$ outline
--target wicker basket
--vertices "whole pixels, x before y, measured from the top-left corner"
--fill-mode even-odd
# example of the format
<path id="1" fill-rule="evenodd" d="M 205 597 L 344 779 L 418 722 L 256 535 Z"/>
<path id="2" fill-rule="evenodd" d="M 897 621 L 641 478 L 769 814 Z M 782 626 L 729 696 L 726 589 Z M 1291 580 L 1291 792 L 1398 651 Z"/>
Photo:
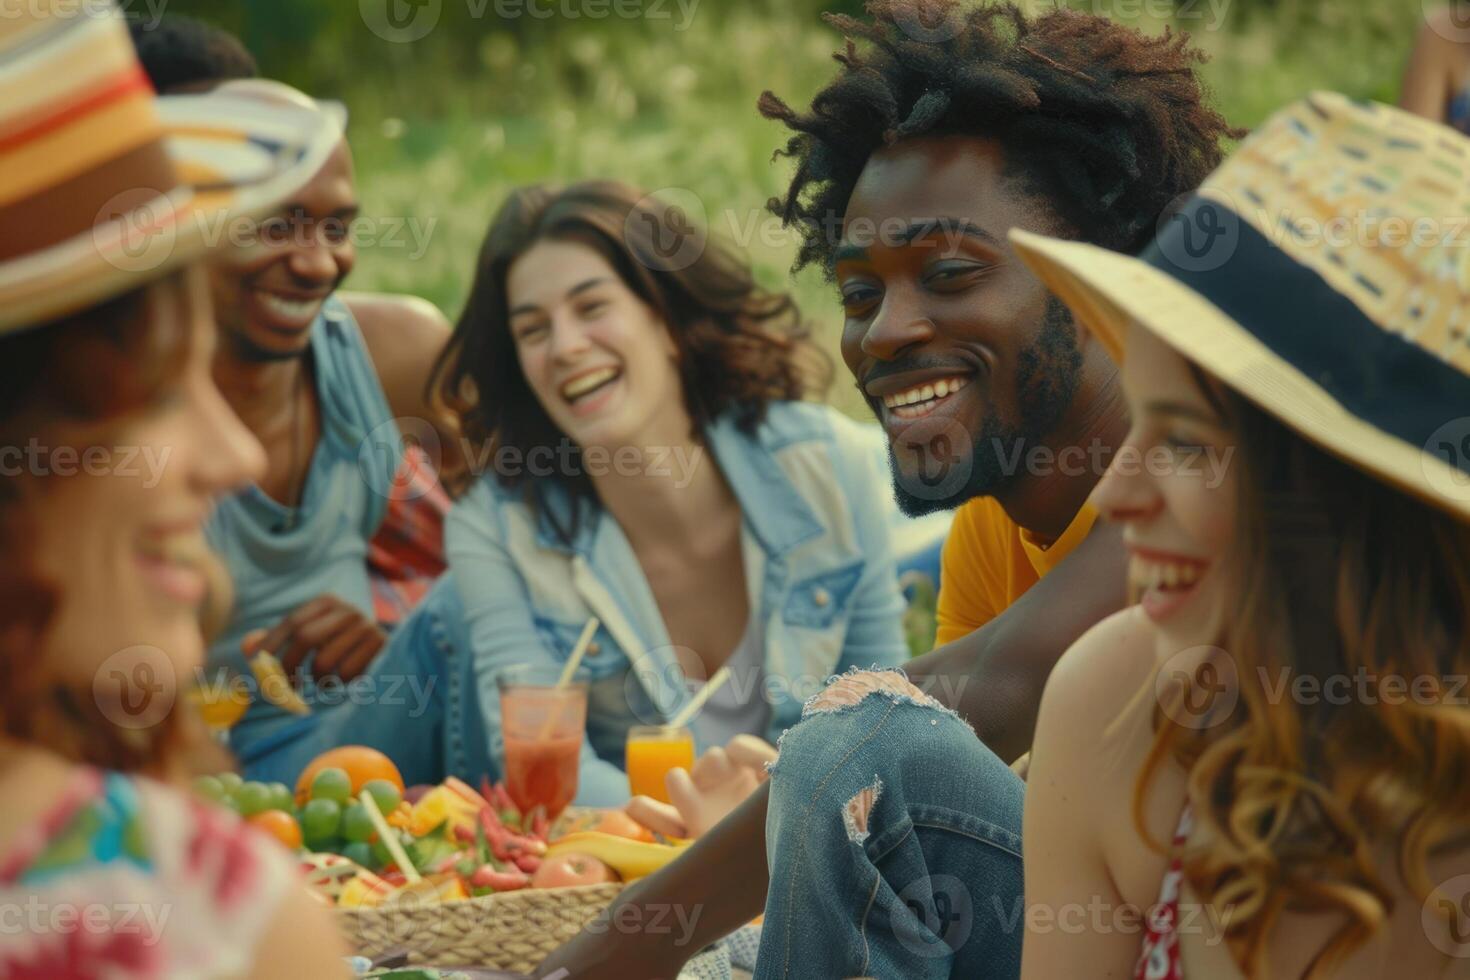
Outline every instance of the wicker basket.
<path id="1" fill-rule="evenodd" d="M 361 955 L 373 957 L 392 950 L 407 950 L 412 965 L 454 967 L 475 966 L 529 974 L 550 953 L 577 933 L 615 898 L 623 886 L 619 883 L 514 891 L 440 904 L 430 904 L 409 894 L 372 908 L 338 909 L 338 923 L 351 946 Z"/>

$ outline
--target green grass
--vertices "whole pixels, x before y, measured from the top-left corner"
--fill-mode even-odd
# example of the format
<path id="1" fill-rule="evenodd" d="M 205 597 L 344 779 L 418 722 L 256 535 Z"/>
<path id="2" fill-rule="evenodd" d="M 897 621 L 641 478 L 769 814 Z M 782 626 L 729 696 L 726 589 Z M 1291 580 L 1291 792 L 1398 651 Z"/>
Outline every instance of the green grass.
<path id="1" fill-rule="evenodd" d="M 412 236 L 364 248 L 352 287 L 416 293 L 430 298 L 454 318 L 463 303 L 480 240 L 494 211 L 510 188 L 531 182 L 611 176 L 651 189 L 678 188 L 696 195 L 716 233 L 735 238 L 768 286 L 792 289 L 833 353 L 839 319 L 835 293 L 815 272 L 789 278 L 794 241 L 762 207 L 789 176 L 789 162 L 770 159 L 785 133 L 755 113 L 755 99 L 766 87 L 801 105 L 836 69 L 830 57 L 840 39 L 809 14 L 749 10 L 742 6 L 696 16 L 684 32 L 650 21 L 564 21 L 514 33 L 487 33 L 480 41 L 475 65 L 448 70 L 426 51 L 393 51 L 395 84 L 386 86 L 373 68 L 335 73 L 347 80 L 336 93 L 353 109 L 352 139 L 366 214 L 416 222 L 428 236 L 421 256 L 413 256 Z M 1318 87 L 1391 102 L 1421 13 L 1418 4 L 1343 0 L 1320 6 L 1286 0 L 1242 23 L 1243 13 L 1227 8 L 1223 29 L 1211 30 L 1207 4 L 1199 0 L 1200 18 L 1182 23 L 1213 58 L 1202 71 L 1219 107 L 1236 125 L 1256 125 L 1274 108 Z M 1146 0 L 1075 0 L 1084 9 L 1148 10 Z M 856 408 L 847 385 L 839 382 L 833 399 L 844 408 Z M 1162 21 L 1129 20 L 1150 33 L 1162 29 Z"/>

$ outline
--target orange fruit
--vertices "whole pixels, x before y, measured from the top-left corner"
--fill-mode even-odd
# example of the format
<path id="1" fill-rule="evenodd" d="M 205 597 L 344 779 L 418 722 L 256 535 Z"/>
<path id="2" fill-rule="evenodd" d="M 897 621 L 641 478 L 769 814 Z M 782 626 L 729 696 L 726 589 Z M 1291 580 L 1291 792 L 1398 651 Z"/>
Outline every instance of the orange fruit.
<path id="1" fill-rule="evenodd" d="M 348 773 L 354 797 L 365 783 L 373 779 L 384 779 L 394 784 L 402 794 L 405 789 L 404 781 L 395 764 L 383 753 L 365 746 L 351 745 L 331 749 L 315 758 L 300 774 L 295 789 L 297 805 L 303 805 L 309 798 L 310 787 L 317 773 L 324 768 L 339 767 Z"/>
<path id="2" fill-rule="evenodd" d="M 301 829 L 295 817 L 280 810 L 268 810 L 247 818 L 247 823 L 273 836 L 289 849 L 295 850 L 301 848 L 303 841 Z"/>

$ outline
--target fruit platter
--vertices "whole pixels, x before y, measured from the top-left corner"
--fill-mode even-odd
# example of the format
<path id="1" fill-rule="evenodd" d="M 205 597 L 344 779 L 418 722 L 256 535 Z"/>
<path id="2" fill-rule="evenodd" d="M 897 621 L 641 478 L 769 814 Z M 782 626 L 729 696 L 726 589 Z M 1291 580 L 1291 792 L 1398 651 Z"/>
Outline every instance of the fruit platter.
<path id="1" fill-rule="evenodd" d="M 523 815 L 502 785 L 483 780 L 478 788 L 452 777 L 437 786 L 405 787 L 390 760 L 371 749 L 349 745 L 323 754 L 304 770 L 293 792 L 281 784 L 245 783 L 231 773 L 200 778 L 195 787 L 297 852 L 312 895 L 338 911 L 340 925 L 355 950 L 368 958 L 402 950 L 413 965 L 472 966 L 526 972 L 595 917 L 627 882 L 658 870 L 681 853 L 689 842 L 661 839 L 620 811 L 570 808 L 551 821 L 538 811 Z"/>

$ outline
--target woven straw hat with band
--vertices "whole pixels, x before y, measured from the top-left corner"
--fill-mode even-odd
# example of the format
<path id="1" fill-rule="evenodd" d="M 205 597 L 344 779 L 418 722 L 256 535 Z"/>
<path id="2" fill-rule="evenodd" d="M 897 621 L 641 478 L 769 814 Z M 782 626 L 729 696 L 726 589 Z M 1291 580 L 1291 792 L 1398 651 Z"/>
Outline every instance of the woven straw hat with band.
<path id="1" fill-rule="evenodd" d="M 1276 113 L 1238 148 L 1182 207 L 1163 218 L 1156 238 L 1136 259 L 1081 243 L 1012 230 L 1011 238 L 1022 258 L 1121 362 L 1125 331 L 1132 320 L 1311 441 L 1394 486 L 1470 521 L 1470 140 L 1450 129 L 1386 106 L 1318 92 Z"/>
<path id="2" fill-rule="evenodd" d="M 241 83 L 209 95 L 156 98 L 138 61 L 122 16 L 112 6 L 66 0 L 27 0 L 0 15 L 0 335 L 68 315 L 140 287 L 196 258 L 213 243 L 229 239 L 229 220 L 262 216 L 301 188 L 320 168 L 342 137 L 344 114 L 339 107 L 282 98 L 273 83 Z"/>

